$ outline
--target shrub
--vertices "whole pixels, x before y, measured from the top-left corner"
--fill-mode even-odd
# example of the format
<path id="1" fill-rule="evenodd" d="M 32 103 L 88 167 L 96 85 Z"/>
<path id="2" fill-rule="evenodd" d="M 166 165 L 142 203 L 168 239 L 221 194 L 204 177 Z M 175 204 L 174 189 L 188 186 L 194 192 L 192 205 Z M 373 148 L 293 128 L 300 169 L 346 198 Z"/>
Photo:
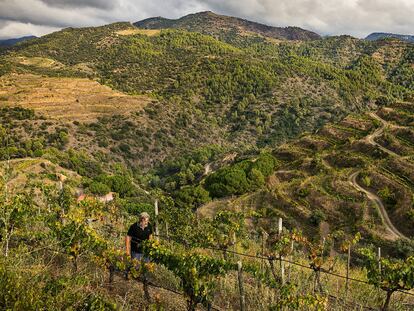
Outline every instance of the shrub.
<path id="1" fill-rule="evenodd" d="M 210 201 L 209 192 L 200 186 L 195 187 L 193 186 L 188 186 L 178 190 L 175 194 L 175 201 L 178 206 L 183 207 L 187 207 L 195 209 L 204 204 Z"/>
<path id="2" fill-rule="evenodd" d="M 104 195 L 111 191 L 110 187 L 109 186 L 105 184 L 100 182 L 94 181 L 89 185 L 89 189 L 91 193 L 98 195 Z"/>
<path id="3" fill-rule="evenodd" d="M 322 210 L 318 209 L 314 210 L 313 210 L 309 218 L 310 223 L 315 226 L 318 226 L 321 222 L 326 220 L 326 216 L 324 212 Z"/>

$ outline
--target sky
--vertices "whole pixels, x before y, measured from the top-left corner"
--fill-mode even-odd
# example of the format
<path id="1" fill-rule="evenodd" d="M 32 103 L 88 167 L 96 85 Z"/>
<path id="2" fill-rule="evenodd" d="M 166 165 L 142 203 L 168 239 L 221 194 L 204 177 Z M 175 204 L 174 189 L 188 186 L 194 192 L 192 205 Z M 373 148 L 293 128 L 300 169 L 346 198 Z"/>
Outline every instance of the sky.
<path id="1" fill-rule="evenodd" d="M 414 35 L 414 0 L 204 0 L 55 0 L 0 0 L 0 39 L 13 38 L 28 35 L 40 36 L 67 27 L 74 27 L 97 26 L 119 21 L 126 21 L 135 22 L 149 17 L 160 16 L 168 18 L 177 18 L 188 14 L 207 10 L 220 14 L 239 17 L 273 26 L 296 26 L 311 30 L 323 35 L 335 35 L 346 34 L 361 38 L 373 32 L 388 32 Z"/>

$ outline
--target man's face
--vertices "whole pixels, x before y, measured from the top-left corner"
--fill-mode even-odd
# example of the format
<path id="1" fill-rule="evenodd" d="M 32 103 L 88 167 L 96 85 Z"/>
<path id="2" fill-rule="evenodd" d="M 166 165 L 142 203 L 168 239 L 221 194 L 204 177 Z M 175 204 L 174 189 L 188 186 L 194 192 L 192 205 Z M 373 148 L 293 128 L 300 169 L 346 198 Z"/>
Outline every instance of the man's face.
<path id="1" fill-rule="evenodd" d="M 145 218 L 142 218 L 140 223 L 144 226 L 147 226 L 149 222 L 149 218 L 143 217 Z"/>

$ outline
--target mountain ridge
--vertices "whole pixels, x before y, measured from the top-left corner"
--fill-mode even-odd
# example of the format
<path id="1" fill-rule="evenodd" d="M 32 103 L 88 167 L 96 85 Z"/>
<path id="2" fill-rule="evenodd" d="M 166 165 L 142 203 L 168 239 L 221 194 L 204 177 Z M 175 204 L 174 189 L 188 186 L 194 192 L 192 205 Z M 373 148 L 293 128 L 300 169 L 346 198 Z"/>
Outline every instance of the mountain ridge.
<path id="1" fill-rule="evenodd" d="M 380 32 L 376 32 L 369 34 L 365 39 L 365 40 L 374 41 L 389 38 L 399 39 L 400 40 L 412 43 L 414 43 L 414 35 L 409 35 L 399 34 Z"/>
<path id="2" fill-rule="evenodd" d="M 21 42 L 37 38 L 36 36 L 30 35 L 31 36 L 27 36 L 16 38 L 12 38 L 8 39 L 0 40 L 0 47 L 9 47 Z"/>
<path id="3" fill-rule="evenodd" d="M 153 17 L 133 23 L 136 27 L 150 29 L 173 28 L 199 32 L 210 35 L 219 36 L 224 34 L 220 32 L 229 33 L 236 33 L 240 35 L 248 35 L 249 33 L 280 40 L 316 40 L 321 38 L 320 35 L 314 32 L 297 27 L 292 26 L 284 27 L 276 27 L 263 24 L 245 19 L 217 14 L 210 11 L 189 14 L 177 19 L 170 19 L 162 17 Z"/>

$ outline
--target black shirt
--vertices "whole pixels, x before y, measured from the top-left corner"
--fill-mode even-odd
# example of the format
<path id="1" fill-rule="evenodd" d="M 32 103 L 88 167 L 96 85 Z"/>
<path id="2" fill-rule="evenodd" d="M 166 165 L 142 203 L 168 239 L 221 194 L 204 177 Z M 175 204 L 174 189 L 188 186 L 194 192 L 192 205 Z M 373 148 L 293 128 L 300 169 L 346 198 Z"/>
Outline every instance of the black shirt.
<path id="1" fill-rule="evenodd" d="M 131 252 L 140 253 L 142 253 L 142 241 L 148 240 L 151 234 L 153 234 L 153 230 L 151 224 L 148 224 L 143 230 L 138 223 L 133 223 L 130 227 L 127 234 L 129 236 L 132 238 L 131 243 Z"/>

